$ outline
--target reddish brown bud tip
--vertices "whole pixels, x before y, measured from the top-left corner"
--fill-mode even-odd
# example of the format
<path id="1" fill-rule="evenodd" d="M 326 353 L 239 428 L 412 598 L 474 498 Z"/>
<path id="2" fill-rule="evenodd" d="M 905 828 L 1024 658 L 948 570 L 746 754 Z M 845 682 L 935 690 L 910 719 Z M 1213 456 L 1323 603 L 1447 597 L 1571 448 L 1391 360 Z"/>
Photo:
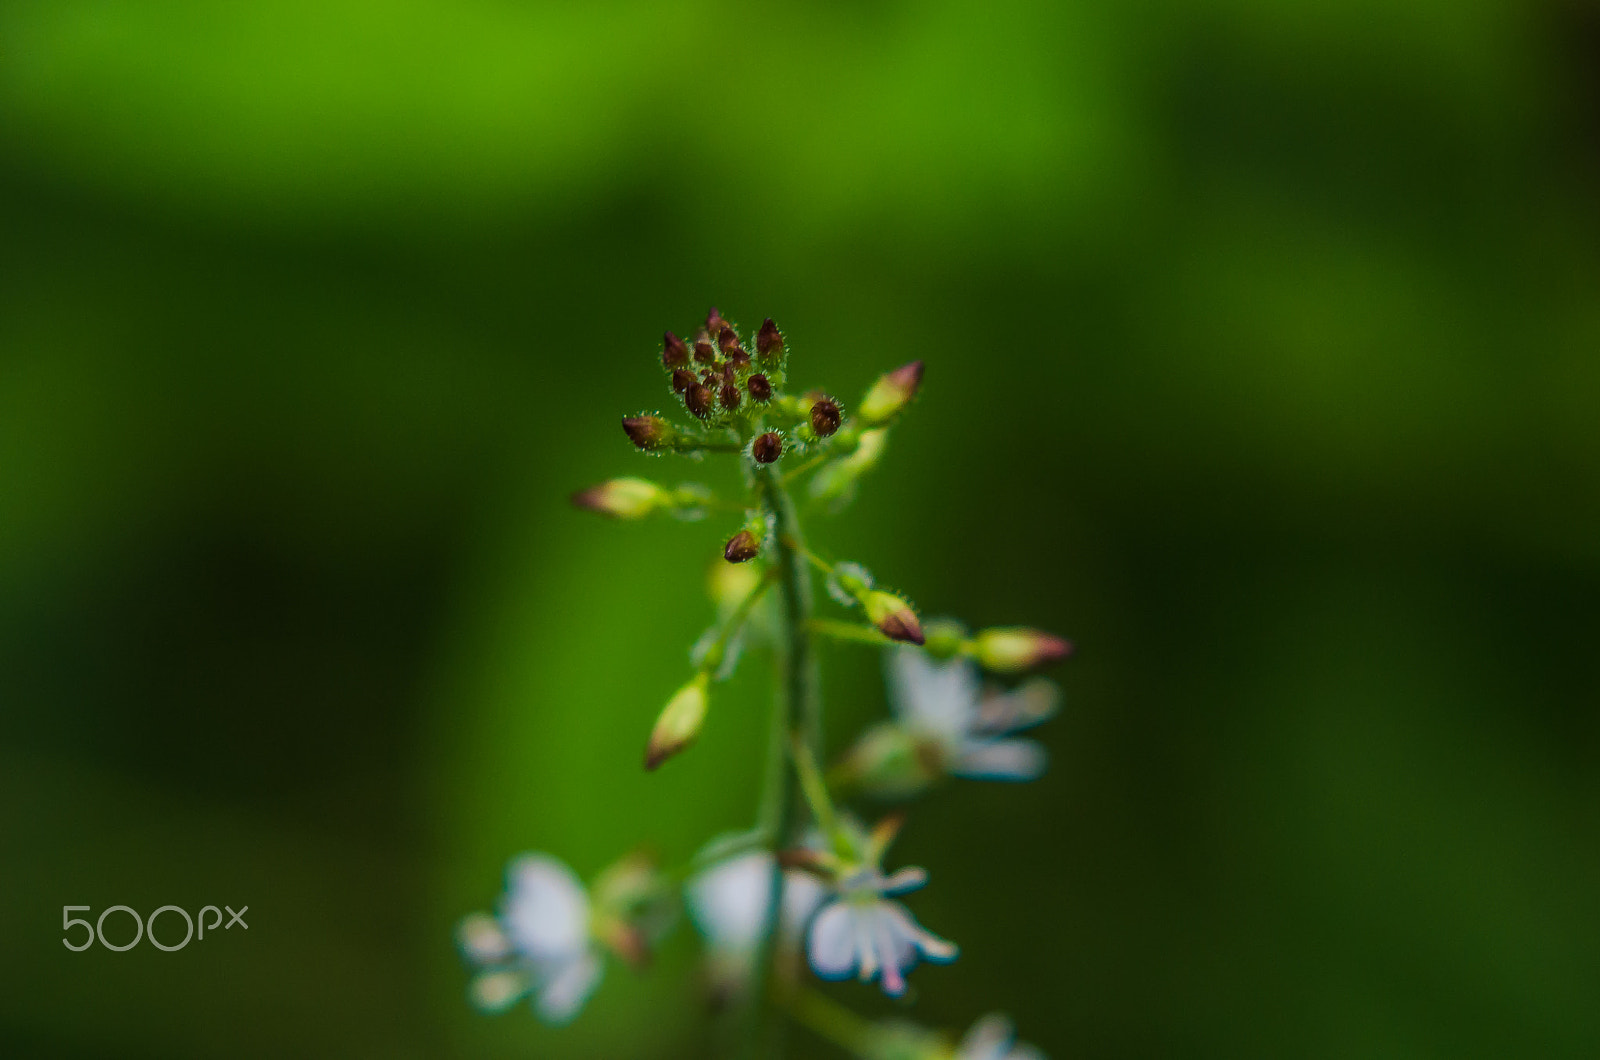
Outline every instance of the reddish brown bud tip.
<path id="1" fill-rule="evenodd" d="M 925 636 L 916 614 L 905 601 L 891 593 L 879 590 L 869 590 L 862 599 L 869 620 L 886 636 L 893 640 L 912 643 L 920 646 L 925 643 Z"/>
<path id="2" fill-rule="evenodd" d="M 917 361 L 907 364 L 879 378 L 864 397 L 857 411 L 860 419 L 870 424 L 886 422 L 906 407 L 915 396 L 923 375 L 923 362 Z"/>
<path id="3" fill-rule="evenodd" d="M 772 357 L 782 352 L 783 346 L 783 338 L 777 327 L 771 318 L 766 318 L 759 330 L 757 337 L 757 351 L 764 358 Z"/>
<path id="4" fill-rule="evenodd" d="M 767 402 L 772 396 L 772 387 L 766 376 L 761 374 L 754 374 L 747 380 L 747 388 L 752 400 L 761 403 Z"/>
<path id="5" fill-rule="evenodd" d="M 694 372 L 686 368 L 678 368 L 673 371 L 671 378 L 672 385 L 674 392 L 681 394 L 698 381 Z"/>
<path id="6" fill-rule="evenodd" d="M 701 374 L 701 379 L 708 385 L 719 385 L 722 380 L 722 372 L 718 369 L 714 367 L 704 370 Z"/>
<path id="7" fill-rule="evenodd" d="M 752 444 L 752 456 L 758 463 L 769 464 L 777 460 L 781 456 L 783 448 L 783 441 L 781 435 L 776 432 L 767 432 L 757 437 Z"/>
<path id="8" fill-rule="evenodd" d="M 678 367 L 688 363 L 689 351 L 685 343 L 669 330 L 664 333 L 664 347 L 662 357 L 663 364 L 667 367 Z"/>
<path id="9" fill-rule="evenodd" d="M 642 449 L 651 449 L 662 443 L 668 435 L 669 425 L 665 420 L 655 416 L 625 417 L 622 422 L 624 430 L 636 446 Z"/>
<path id="10" fill-rule="evenodd" d="M 720 402 L 725 409 L 732 410 L 739 408 L 741 397 L 738 387 L 731 382 L 722 384 L 719 393 Z"/>
<path id="11" fill-rule="evenodd" d="M 715 351 L 708 341 L 697 341 L 694 347 L 693 356 L 695 361 L 704 364 L 714 363 L 716 359 Z"/>
<path id="12" fill-rule="evenodd" d="M 717 334 L 717 340 L 719 348 L 724 351 L 730 350 L 739 346 L 739 341 L 736 332 L 730 327 L 724 326 Z"/>
<path id="13" fill-rule="evenodd" d="M 742 563 L 754 558 L 760 553 L 759 543 L 754 534 L 748 530 L 741 530 L 730 539 L 725 546 L 724 555 L 725 560 L 730 563 Z"/>
<path id="14" fill-rule="evenodd" d="M 737 346 L 727 352 L 728 363 L 733 365 L 740 366 L 748 365 L 750 362 L 750 357 L 747 351 L 741 346 Z"/>
<path id="15" fill-rule="evenodd" d="M 707 314 L 706 323 L 706 329 L 709 335 L 716 336 L 725 328 L 729 326 L 727 321 L 721 315 L 716 307 L 712 306 Z"/>
<path id="16" fill-rule="evenodd" d="M 837 402 L 830 398 L 824 397 L 814 403 L 810 411 L 810 421 L 814 432 L 820 437 L 830 436 L 838 430 L 842 421 L 842 413 Z"/>
<path id="17" fill-rule="evenodd" d="M 980 664 L 992 672 L 1003 674 L 1018 674 L 1059 661 L 1072 653 L 1073 647 L 1071 643 L 1055 635 L 1026 627 L 1000 627 L 980 631 L 974 639 L 974 654 Z"/>
<path id="18" fill-rule="evenodd" d="M 736 376 L 736 368 L 734 363 L 731 359 L 721 365 L 721 378 L 723 382 L 730 383 L 734 383 Z"/>
<path id="19" fill-rule="evenodd" d="M 685 391 L 684 398 L 687 409 L 690 413 L 699 418 L 704 418 L 711 413 L 714 398 L 710 387 L 702 383 L 697 383 Z"/>

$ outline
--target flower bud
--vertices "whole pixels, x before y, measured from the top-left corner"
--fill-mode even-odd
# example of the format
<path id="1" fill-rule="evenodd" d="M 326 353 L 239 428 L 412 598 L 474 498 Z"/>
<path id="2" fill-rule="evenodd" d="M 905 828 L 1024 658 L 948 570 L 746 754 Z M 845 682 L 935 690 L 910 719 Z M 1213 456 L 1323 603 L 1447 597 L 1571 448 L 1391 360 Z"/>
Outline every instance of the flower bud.
<path id="1" fill-rule="evenodd" d="M 574 506 L 619 519 L 640 519 L 673 501 L 672 493 L 645 479 L 627 477 L 613 479 L 573 494 L 571 499 Z"/>
<path id="2" fill-rule="evenodd" d="M 708 312 L 705 325 L 706 330 L 710 336 L 718 336 L 722 329 L 729 326 L 728 322 L 722 317 L 716 307 L 712 306 Z"/>
<path id="3" fill-rule="evenodd" d="M 983 668 L 993 673 L 1004 675 L 1017 674 L 1064 659 L 1073 652 L 1073 647 L 1067 640 L 1042 631 L 1025 627 L 996 627 L 980 631 L 972 641 L 971 653 Z"/>
<path id="4" fill-rule="evenodd" d="M 717 343 L 720 350 L 726 353 L 740 346 L 737 334 L 732 327 L 725 326 L 717 332 Z"/>
<path id="5" fill-rule="evenodd" d="M 734 410 L 738 408 L 741 398 L 740 390 L 733 382 L 726 382 L 721 386 L 719 394 L 720 403 L 725 409 Z"/>
<path id="6" fill-rule="evenodd" d="M 708 675 L 701 671 L 675 694 L 660 714 L 650 736 L 645 759 L 645 769 L 653 771 L 668 758 L 685 749 L 698 735 L 708 707 L 707 685 Z"/>
<path id="7" fill-rule="evenodd" d="M 670 368 L 680 367 L 688 363 L 689 351 L 685 343 L 671 331 L 664 332 L 664 347 L 662 357 L 663 365 Z"/>
<path id="8" fill-rule="evenodd" d="M 747 351 L 741 346 L 736 346 L 727 351 L 728 363 L 733 366 L 742 367 L 750 364 L 750 357 Z"/>
<path id="9" fill-rule="evenodd" d="M 760 403 L 764 403 L 770 400 L 773 392 L 770 382 L 764 374 L 753 374 L 747 381 L 747 389 L 753 401 Z"/>
<path id="10" fill-rule="evenodd" d="M 779 459 L 783 450 L 783 441 L 781 435 L 776 432 L 768 432 L 758 436 L 752 443 L 751 454 L 756 463 L 769 464 Z"/>
<path id="11" fill-rule="evenodd" d="M 671 379 L 672 387 L 675 393 L 681 394 L 697 382 L 697 377 L 694 372 L 686 368 L 677 368 L 672 373 Z"/>
<path id="12" fill-rule="evenodd" d="M 966 629 L 960 622 L 950 619 L 935 619 L 925 624 L 924 630 L 926 637 L 924 647 L 929 656 L 939 659 L 951 659 L 960 652 L 966 640 Z"/>
<path id="13" fill-rule="evenodd" d="M 673 429 L 667 421 L 657 416 L 648 415 L 633 417 L 625 417 L 622 422 L 624 430 L 636 446 L 645 450 L 655 449 L 667 443 L 673 436 Z"/>
<path id="14" fill-rule="evenodd" d="M 925 642 L 925 637 L 916 615 L 905 601 L 896 595 L 880 590 L 869 590 L 861 600 L 868 618 L 889 639 L 921 645 Z"/>
<path id="15" fill-rule="evenodd" d="M 864 397 L 858 410 L 858 414 L 862 421 L 871 424 L 883 423 L 899 413 L 913 398 L 917 392 L 923 373 L 924 363 L 916 360 L 882 376 L 875 382 Z"/>
<path id="16" fill-rule="evenodd" d="M 691 414 L 702 419 L 708 416 L 712 410 L 713 402 L 713 395 L 710 387 L 702 383 L 698 383 L 684 391 L 684 398 L 686 407 Z"/>
<path id="17" fill-rule="evenodd" d="M 810 410 L 810 421 L 814 432 L 820 437 L 829 437 L 838 430 L 842 421 L 842 412 L 837 402 L 830 397 L 822 397 L 813 404 Z"/>
<path id="18" fill-rule="evenodd" d="M 874 796 L 888 798 L 905 798 L 918 794 L 944 775 L 944 765 L 938 758 L 936 744 L 920 738 L 900 724 L 882 723 L 867 730 L 849 750 L 834 771 L 834 778 Z"/>
<path id="19" fill-rule="evenodd" d="M 729 563 L 742 563 L 754 558 L 759 554 L 760 548 L 759 540 L 749 529 L 738 531 L 727 543 L 724 552 L 724 559 Z"/>
<path id="20" fill-rule="evenodd" d="M 757 340 L 757 352 L 764 359 L 769 359 L 781 354 L 784 345 L 782 336 L 777 327 L 771 318 L 766 318 L 758 331 Z"/>
<path id="21" fill-rule="evenodd" d="M 703 364 L 710 364 L 715 362 L 716 358 L 715 352 L 709 341 L 700 340 L 695 343 L 693 357 L 696 362 Z"/>

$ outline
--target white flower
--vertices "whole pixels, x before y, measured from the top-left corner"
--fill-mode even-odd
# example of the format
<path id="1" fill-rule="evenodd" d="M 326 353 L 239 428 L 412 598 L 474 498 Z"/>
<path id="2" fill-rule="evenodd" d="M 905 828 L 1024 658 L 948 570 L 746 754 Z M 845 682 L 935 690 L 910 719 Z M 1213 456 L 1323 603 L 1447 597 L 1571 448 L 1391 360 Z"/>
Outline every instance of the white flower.
<path id="1" fill-rule="evenodd" d="M 1044 1054 L 1031 1045 L 1016 1042 L 1014 1029 L 1010 1021 L 1001 1015 L 991 1014 L 980 1019 L 969 1031 L 958 1046 L 953 1060 L 1045 1060 Z"/>
<path id="2" fill-rule="evenodd" d="M 940 662 L 912 648 L 896 648 L 886 654 L 891 702 L 897 719 L 894 727 L 913 741 L 915 763 L 923 769 L 974 779 L 1018 781 L 1034 780 L 1044 772 L 1047 760 L 1044 748 L 1032 740 L 1009 738 L 1011 734 L 1040 724 L 1056 713 L 1058 694 L 1054 684 L 1042 678 L 1031 679 L 1012 691 L 984 693 L 977 666 L 962 657 Z"/>
<path id="3" fill-rule="evenodd" d="M 941 964 L 955 959 L 959 952 L 956 946 L 921 927 L 903 904 L 892 898 L 917 889 L 927 883 L 926 871 L 912 866 L 886 876 L 879 867 L 883 852 L 899 827 L 898 819 L 882 821 L 870 836 L 861 834 L 857 828 L 846 826 L 847 838 L 860 856 L 834 870 L 834 895 L 812 920 L 807 937 L 807 955 L 813 971 L 823 979 L 836 980 L 855 976 L 864 982 L 879 979 L 886 994 L 899 997 L 906 989 L 905 975 L 921 958 Z M 832 860 L 823 855 L 819 864 Z"/>
<path id="4" fill-rule="evenodd" d="M 690 914 L 714 950 L 727 955 L 749 957 L 759 946 L 769 907 L 771 878 L 777 862 L 769 852 L 757 850 L 722 861 L 696 876 L 689 884 L 686 895 Z M 804 925 L 826 894 L 822 885 L 804 872 L 785 871 L 780 929 L 788 938 L 798 938 Z"/>
<path id="5" fill-rule="evenodd" d="M 464 918 L 457 932 L 463 952 L 474 963 L 487 969 L 474 980 L 471 991 L 475 1004 L 492 1011 L 503 1010 L 526 993 L 532 993 L 534 1007 L 542 1018 L 557 1025 L 571 1021 L 600 981 L 604 963 L 591 931 L 590 900 L 582 884 L 565 864 L 547 855 L 533 854 L 521 857 L 509 867 L 499 919 L 480 913 Z"/>

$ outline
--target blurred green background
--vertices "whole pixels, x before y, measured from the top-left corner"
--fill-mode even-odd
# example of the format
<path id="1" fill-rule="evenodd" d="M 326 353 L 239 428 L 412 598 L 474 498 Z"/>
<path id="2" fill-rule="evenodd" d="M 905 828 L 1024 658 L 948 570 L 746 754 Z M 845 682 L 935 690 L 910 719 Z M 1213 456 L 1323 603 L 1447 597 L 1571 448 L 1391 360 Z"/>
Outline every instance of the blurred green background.
<path id="1" fill-rule="evenodd" d="M 747 326 L 770 314 L 790 332 L 797 379 L 852 398 L 883 368 L 925 359 L 924 395 L 852 512 L 809 528 L 833 554 L 861 559 L 931 614 L 1046 626 L 1079 642 L 1041 783 L 949 786 L 918 806 L 896 853 L 933 873 L 916 913 L 965 947 L 959 963 L 916 973 L 916 1018 L 953 1028 L 1000 1008 L 1053 1057 L 1594 1057 L 1600 1041 L 1600 10 L 1582 1 L 899 3 L 150 2 L 9 0 L 0 18 L 0 1054 L 20 1057 L 702 1057 L 707 1046 L 685 931 L 644 978 L 616 968 L 573 1028 L 472 1013 L 449 932 L 459 914 L 492 904 L 511 854 L 547 848 L 586 875 L 641 841 L 673 860 L 750 817 L 766 699 L 759 666 L 723 690 L 700 747 L 654 776 L 637 769 L 644 735 L 707 620 L 703 572 L 732 523 L 614 525 L 569 510 L 568 492 L 614 474 L 677 474 L 630 449 L 617 417 L 666 403 L 654 359 L 663 326 L 686 332 L 712 302 Z M 62 949 L 60 906 L 249 904 L 248 925 L 175 953 Z M 823 657 L 834 744 L 885 710 L 876 659 L 843 647 Z M 872 1013 L 896 1009 L 850 983 L 830 992 Z M 839 1055 L 797 1033 L 795 1057 Z"/>

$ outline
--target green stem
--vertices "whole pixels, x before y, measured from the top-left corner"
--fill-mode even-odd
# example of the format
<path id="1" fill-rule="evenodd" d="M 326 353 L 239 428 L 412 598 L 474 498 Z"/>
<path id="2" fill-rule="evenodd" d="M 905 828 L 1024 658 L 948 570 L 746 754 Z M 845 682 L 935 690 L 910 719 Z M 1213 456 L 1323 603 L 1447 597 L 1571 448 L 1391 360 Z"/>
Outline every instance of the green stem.
<path id="1" fill-rule="evenodd" d="M 824 619 L 812 619 L 809 626 L 812 633 L 840 641 L 859 643 L 877 646 L 890 646 L 896 642 L 871 625 Z"/>
<path id="2" fill-rule="evenodd" d="M 872 1023 L 814 990 L 802 989 L 794 992 L 785 999 L 786 1006 L 795 1019 L 804 1024 L 817 1034 L 845 1050 L 861 1057 L 870 1057 L 877 1054 L 879 1031 Z"/>
<path id="3" fill-rule="evenodd" d="M 775 518 L 776 562 L 779 595 L 776 635 L 778 671 L 759 828 L 769 837 L 773 854 L 795 841 L 802 824 L 800 811 L 804 798 L 796 774 L 789 768 L 790 741 L 801 741 L 815 757 L 821 749 L 822 723 L 816 666 L 808 625 L 812 610 L 812 586 L 805 563 L 803 537 L 791 501 L 774 469 L 758 468 L 755 474 L 765 502 Z M 782 907 L 783 873 L 773 869 L 766 918 L 752 968 L 752 977 L 746 997 L 745 1057 L 772 1060 L 777 1057 L 776 1028 L 763 1016 L 775 959 Z"/>

